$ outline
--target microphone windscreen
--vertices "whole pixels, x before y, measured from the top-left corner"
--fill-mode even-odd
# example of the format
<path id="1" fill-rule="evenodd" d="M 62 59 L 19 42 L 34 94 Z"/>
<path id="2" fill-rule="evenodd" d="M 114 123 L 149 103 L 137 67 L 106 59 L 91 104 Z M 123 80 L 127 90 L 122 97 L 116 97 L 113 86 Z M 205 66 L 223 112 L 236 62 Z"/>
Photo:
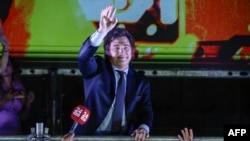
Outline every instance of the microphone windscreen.
<path id="1" fill-rule="evenodd" d="M 77 105 L 79 106 L 76 106 L 73 110 L 71 114 L 71 119 L 75 121 L 76 122 L 81 125 L 85 124 L 88 120 L 90 115 L 90 111 L 85 107 L 81 105 Z"/>

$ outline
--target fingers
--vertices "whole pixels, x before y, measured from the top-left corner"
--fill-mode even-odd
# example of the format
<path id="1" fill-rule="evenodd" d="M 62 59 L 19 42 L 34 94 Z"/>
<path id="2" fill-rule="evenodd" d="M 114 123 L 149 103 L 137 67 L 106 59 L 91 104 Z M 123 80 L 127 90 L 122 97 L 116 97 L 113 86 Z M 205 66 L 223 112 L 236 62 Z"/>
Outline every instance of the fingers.
<path id="1" fill-rule="evenodd" d="M 186 138 L 189 136 L 188 133 L 188 132 L 187 128 L 185 128 L 181 130 L 183 137 Z"/>
<path id="2" fill-rule="evenodd" d="M 183 136 L 179 135 L 178 136 L 179 141 L 193 141 L 193 130 L 191 129 L 185 128 L 181 130 L 182 135 Z"/>
<path id="3" fill-rule="evenodd" d="M 109 13 L 108 15 L 110 18 L 112 23 L 113 21 L 114 23 L 116 11 L 116 8 L 112 7 L 109 9 Z"/>
<path id="4" fill-rule="evenodd" d="M 102 10 L 102 14 L 101 12 L 102 18 L 104 18 L 109 22 L 114 22 L 116 20 L 115 16 L 116 12 L 116 8 L 115 8 L 111 5 L 108 6 Z"/>
<path id="5" fill-rule="evenodd" d="M 101 17 L 100 19 L 98 31 L 101 33 L 107 33 L 115 27 L 118 22 L 118 19 L 116 17 L 116 8 L 115 8 L 111 5 L 108 6 L 103 9 L 102 9 L 101 13 Z"/>
<path id="6" fill-rule="evenodd" d="M 189 130 L 190 136 L 190 138 L 193 139 L 193 130 L 191 129 Z"/>
<path id="7" fill-rule="evenodd" d="M 193 139 L 193 133 L 192 129 L 187 130 L 189 129 L 188 128 L 184 128 L 184 131 L 182 131 L 183 136 L 185 136 L 185 138 L 192 139 Z M 184 132 L 184 133 L 183 134 L 183 132 Z"/>
<path id="8" fill-rule="evenodd" d="M 132 135 L 135 136 L 135 141 L 144 141 L 146 137 L 147 139 L 149 136 L 149 134 L 146 130 L 142 129 L 136 129 L 133 133 Z"/>
<path id="9" fill-rule="evenodd" d="M 101 16 L 104 17 L 108 17 L 109 10 L 110 6 L 105 7 L 103 10 L 102 8 Z"/>
<path id="10" fill-rule="evenodd" d="M 113 8 L 110 4 L 107 8 L 107 12 L 106 15 L 107 17 L 111 17 L 113 9 Z"/>
<path id="11" fill-rule="evenodd" d="M 179 135 L 178 136 L 179 141 L 183 141 L 182 137 Z"/>
<path id="12" fill-rule="evenodd" d="M 74 133 L 72 134 L 65 134 L 62 139 L 62 141 L 73 141 L 74 139 Z"/>

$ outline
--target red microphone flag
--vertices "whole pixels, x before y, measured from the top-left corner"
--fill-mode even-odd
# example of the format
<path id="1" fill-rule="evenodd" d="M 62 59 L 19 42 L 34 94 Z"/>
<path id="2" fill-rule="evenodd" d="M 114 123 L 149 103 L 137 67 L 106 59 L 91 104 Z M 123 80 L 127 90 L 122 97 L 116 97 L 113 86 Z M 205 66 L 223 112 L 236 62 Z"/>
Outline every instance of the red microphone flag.
<path id="1" fill-rule="evenodd" d="M 81 105 L 77 105 L 79 106 L 75 107 L 73 111 L 72 110 L 71 118 L 79 124 L 83 125 L 89 118 L 90 112 L 88 109 Z"/>
<path id="2" fill-rule="evenodd" d="M 74 121 L 73 125 L 72 125 L 70 130 L 69 133 L 73 133 L 76 128 L 78 124 L 82 125 L 86 123 L 89 118 L 90 114 L 90 111 L 88 109 L 81 105 L 77 105 L 79 106 L 76 106 L 73 110 L 71 114 L 71 117 Z"/>

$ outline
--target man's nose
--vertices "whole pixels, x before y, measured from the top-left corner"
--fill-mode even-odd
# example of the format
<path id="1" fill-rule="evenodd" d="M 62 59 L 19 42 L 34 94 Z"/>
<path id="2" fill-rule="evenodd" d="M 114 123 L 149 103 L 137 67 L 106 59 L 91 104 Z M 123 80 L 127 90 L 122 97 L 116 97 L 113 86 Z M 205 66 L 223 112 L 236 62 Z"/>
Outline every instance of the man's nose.
<path id="1" fill-rule="evenodd" d="M 125 49 L 121 47 L 120 47 L 118 51 L 120 52 L 118 53 L 124 53 L 125 51 Z"/>

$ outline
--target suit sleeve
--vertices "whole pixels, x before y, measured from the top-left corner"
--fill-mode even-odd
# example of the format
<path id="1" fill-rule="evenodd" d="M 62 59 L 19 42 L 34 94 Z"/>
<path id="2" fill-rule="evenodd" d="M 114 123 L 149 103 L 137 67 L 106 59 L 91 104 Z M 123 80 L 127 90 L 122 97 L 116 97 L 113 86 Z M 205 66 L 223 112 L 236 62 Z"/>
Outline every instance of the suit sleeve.
<path id="1" fill-rule="evenodd" d="M 98 48 L 99 47 L 91 46 L 90 41 L 90 37 L 87 38 L 87 39 L 82 45 L 79 51 L 78 56 L 78 67 L 83 77 L 87 77 L 96 72 L 98 68 L 98 65 L 94 56 L 94 55 L 96 52 Z"/>

